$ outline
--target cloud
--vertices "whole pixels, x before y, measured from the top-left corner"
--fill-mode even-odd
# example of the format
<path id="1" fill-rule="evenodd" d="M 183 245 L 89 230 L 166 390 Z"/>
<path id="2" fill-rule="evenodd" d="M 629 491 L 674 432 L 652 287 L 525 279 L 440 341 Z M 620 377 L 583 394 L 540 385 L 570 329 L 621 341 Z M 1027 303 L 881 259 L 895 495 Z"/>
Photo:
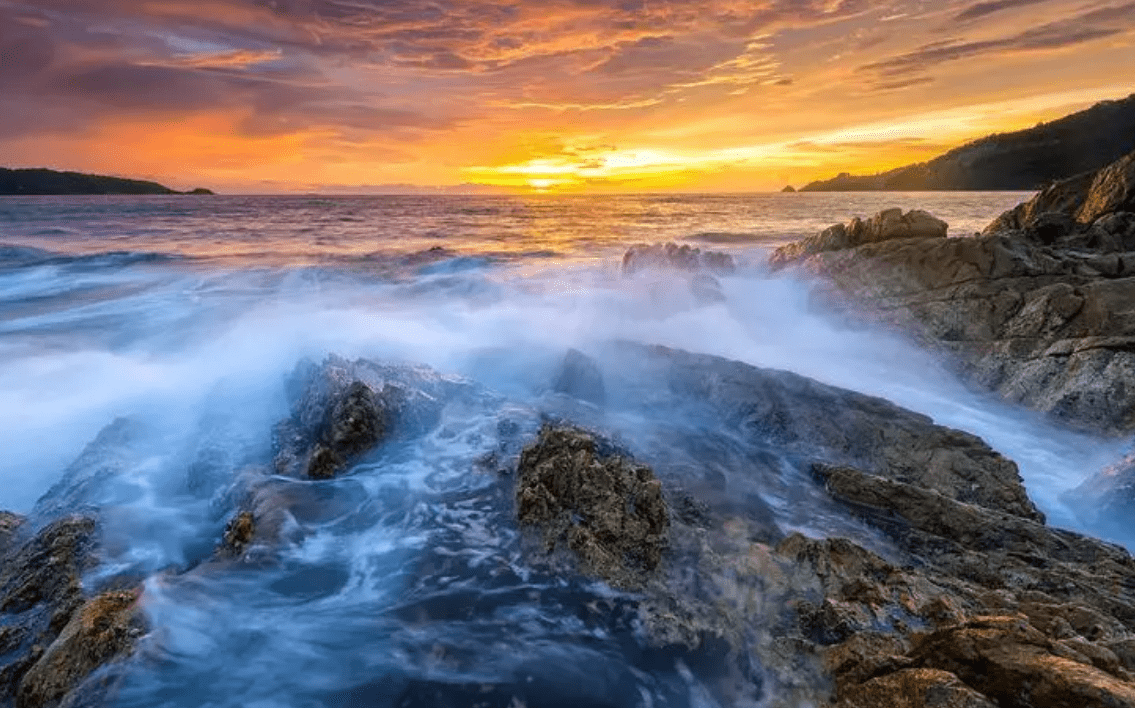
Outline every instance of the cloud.
<path id="1" fill-rule="evenodd" d="M 1007 10 L 1039 4 L 1050 0 L 991 0 L 983 2 L 979 2 L 969 6 L 954 17 L 956 22 L 968 22 L 986 17 L 991 14 Z"/>
<path id="2" fill-rule="evenodd" d="M 955 38 L 926 44 L 914 50 L 861 66 L 860 71 L 871 72 L 893 83 L 896 77 L 925 73 L 937 65 L 948 62 L 995 54 L 1063 49 L 1130 32 L 1130 18 L 1135 15 L 1135 2 L 1122 5 L 1109 6 L 1056 22 L 1047 23 L 1006 37 L 985 40 L 965 41 Z"/>

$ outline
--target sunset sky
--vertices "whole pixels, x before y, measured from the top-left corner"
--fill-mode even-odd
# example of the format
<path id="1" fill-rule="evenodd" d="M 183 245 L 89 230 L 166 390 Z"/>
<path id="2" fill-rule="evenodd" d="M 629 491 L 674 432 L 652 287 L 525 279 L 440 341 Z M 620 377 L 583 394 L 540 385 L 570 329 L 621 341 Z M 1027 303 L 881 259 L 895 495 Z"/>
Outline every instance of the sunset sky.
<path id="1" fill-rule="evenodd" d="M 925 159 L 988 132 L 1021 128 L 1135 91 L 1135 1 L 1017 0 L 894 2 L 863 0 L 512 0 L 0 0 L 0 166 L 43 166 L 156 179 L 179 189 L 204 185 L 225 192 L 464 190 L 495 188 L 565 191 L 740 191 L 776 189 L 845 171 L 871 172 Z"/>

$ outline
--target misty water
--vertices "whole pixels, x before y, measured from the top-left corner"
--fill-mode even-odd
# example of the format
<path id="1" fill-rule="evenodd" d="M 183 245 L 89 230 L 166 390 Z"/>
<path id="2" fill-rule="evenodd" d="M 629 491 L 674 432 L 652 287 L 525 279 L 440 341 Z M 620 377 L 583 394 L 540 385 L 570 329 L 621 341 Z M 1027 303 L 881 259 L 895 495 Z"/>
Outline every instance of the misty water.
<path id="1" fill-rule="evenodd" d="M 152 629 L 117 700 L 123 706 L 430 705 L 432 686 L 521 686 L 545 705 L 714 705 L 728 702 L 698 670 L 636 653 L 633 626 L 618 618 L 623 594 L 592 580 L 548 575 L 526 563 L 510 513 L 509 481 L 477 465 L 498 436 L 502 422 L 534 436 L 543 413 L 603 424 L 644 461 L 677 474 L 700 463 L 666 453 L 665 436 L 704 434 L 707 424 L 615 399 L 603 413 L 566 401 L 549 390 L 556 366 L 570 347 L 601 358 L 612 340 L 660 344 L 792 372 L 883 398 L 978 436 L 1018 463 L 1030 495 L 1055 526 L 1077 527 L 1059 496 L 1120 455 L 1120 443 L 1074 434 L 960 384 L 936 359 L 894 335 L 840 321 L 811 303 L 807 284 L 764 268 L 768 249 L 846 219 L 894 206 L 925 209 L 951 223 L 951 235 L 968 235 L 1029 195 L 1018 193 L 941 193 L 606 197 L 415 197 L 17 198 L 0 200 L 0 494 L 0 508 L 27 513 L 102 429 L 122 417 L 144 430 L 97 500 L 104 517 L 103 563 L 88 582 L 116 573 L 145 578 L 145 608 Z M 447 408 L 435 430 L 372 455 L 334 482 L 305 483 L 320 501 L 272 563 L 250 570 L 191 572 L 210 555 L 236 505 L 232 492 L 248 459 L 270 456 L 273 426 L 288 415 L 283 382 L 300 360 L 330 355 L 427 366 L 473 393 Z M 618 265 L 627 245 L 669 241 L 729 252 L 740 267 L 721 281 L 724 303 L 700 304 L 684 284 L 659 271 L 623 278 Z M 816 535 L 870 532 L 828 527 L 822 514 L 786 509 L 785 499 L 768 498 L 782 528 Z M 610 609 L 599 619 L 579 610 L 597 603 Z"/>

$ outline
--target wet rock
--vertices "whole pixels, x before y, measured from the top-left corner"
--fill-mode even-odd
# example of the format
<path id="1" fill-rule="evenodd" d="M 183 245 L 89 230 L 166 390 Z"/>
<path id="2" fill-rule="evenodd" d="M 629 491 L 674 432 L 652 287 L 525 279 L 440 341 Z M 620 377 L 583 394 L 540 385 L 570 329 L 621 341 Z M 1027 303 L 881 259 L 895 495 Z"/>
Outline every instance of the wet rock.
<path id="1" fill-rule="evenodd" d="M 1133 160 L 1128 158 L 1096 175 L 1086 175 L 1056 184 L 999 218 L 980 237 L 866 242 L 851 237 L 851 226 L 785 247 L 769 261 L 775 268 L 794 263 L 815 277 L 816 299 L 842 314 L 894 328 L 942 352 L 964 379 L 1078 428 L 1113 434 L 1135 430 L 1135 388 L 1127 384 L 1135 374 L 1135 230 L 1130 229 L 1126 192 Z"/>
<path id="2" fill-rule="evenodd" d="M 569 349 L 561 363 L 553 385 L 554 391 L 602 406 L 606 401 L 606 392 L 602 374 L 595 360 L 575 349 Z"/>
<path id="3" fill-rule="evenodd" d="M 0 511 L 0 556 L 6 553 L 9 547 L 11 541 L 19 529 L 23 526 L 26 521 L 25 517 L 6 511 Z"/>
<path id="4" fill-rule="evenodd" d="M 965 684 L 952 673 L 931 669 L 906 669 L 875 678 L 847 690 L 836 704 L 836 708 L 876 708 L 882 706 L 893 708 L 993 708 L 997 705 Z"/>
<path id="5" fill-rule="evenodd" d="M 333 478 L 390 435 L 400 431 L 409 434 L 422 432 L 436 425 L 445 397 L 466 385 L 458 379 L 444 377 L 425 367 L 382 365 L 363 360 L 351 362 L 338 357 L 329 357 L 321 366 L 306 361 L 299 365 L 286 386 L 291 406 L 291 417 L 278 426 L 275 434 L 277 451 L 275 466 L 279 473 L 321 479 Z"/>
<path id="6" fill-rule="evenodd" d="M 218 552 L 218 555 L 224 558 L 238 558 L 242 556 L 255 538 L 256 527 L 254 515 L 249 511 L 242 511 L 232 518 L 226 526 Z"/>
<path id="7" fill-rule="evenodd" d="M 97 669 L 132 652 L 136 642 L 145 631 L 145 623 L 137 606 L 138 591 L 117 591 L 103 594 L 91 600 L 77 610 L 55 640 L 24 676 L 19 685 L 17 704 L 18 708 L 34 708 L 57 705 L 88 676 Z"/>
<path id="8" fill-rule="evenodd" d="M 1078 487 L 1065 494 L 1063 499 L 1085 522 L 1123 538 L 1135 540 L 1135 452 L 1089 478 Z"/>
<path id="9" fill-rule="evenodd" d="M 1135 686 L 1128 677 L 1117 677 L 1086 663 L 1060 655 L 1051 641 L 1022 618 L 1006 616 L 973 619 L 964 625 L 938 631 L 928 636 L 911 656 L 919 666 L 949 671 L 1002 707 L 1051 706 L 1135 706 Z"/>
<path id="10" fill-rule="evenodd" d="M 520 458 L 516 496 L 518 518 L 521 524 L 539 528 L 547 551 L 563 546 L 573 551 L 584 569 L 617 585 L 632 586 L 639 584 L 642 574 L 652 571 L 658 566 L 665 548 L 670 521 L 660 484 L 648 467 L 635 463 L 586 431 L 575 428 L 546 425 L 535 442 L 523 451 Z"/>
<path id="11" fill-rule="evenodd" d="M 736 266 L 731 256 L 724 253 L 705 251 L 685 245 L 679 246 L 673 243 L 647 245 L 643 244 L 632 246 L 625 254 L 622 261 L 622 270 L 625 275 L 630 275 L 640 271 L 654 269 L 667 269 L 690 272 L 694 272 L 703 270 L 719 274 L 728 274 L 734 272 Z"/>
<path id="12" fill-rule="evenodd" d="M 93 567 L 97 528 L 96 522 L 90 517 L 73 515 L 58 519 L 29 537 L 13 539 L 9 550 L 0 561 L 0 663 L 0 702 L 14 699 L 19 682 L 70 620 L 72 615 L 84 602 L 81 580 L 83 572 Z"/>
<path id="13" fill-rule="evenodd" d="M 105 502 L 108 489 L 119 475 L 137 460 L 137 450 L 146 436 L 148 429 L 143 423 L 129 418 L 118 418 L 101 430 L 93 441 L 86 446 L 78 458 L 67 467 L 60 480 L 49 489 L 37 502 L 32 513 L 34 518 L 48 519 L 83 511 L 91 512 Z"/>
<path id="14" fill-rule="evenodd" d="M 777 249 L 770 258 L 770 265 L 776 270 L 815 254 L 858 247 L 867 244 L 903 239 L 945 238 L 949 225 L 923 210 L 913 210 L 904 214 L 901 209 L 890 209 L 878 213 L 867 222 L 856 217 L 846 225 L 838 224 L 828 228 L 817 235 Z"/>
<path id="15" fill-rule="evenodd" d="M 778 450 L 835 464 L 851 465 L 894 480 L 936 490 L 946 497 L 1035 520 L 1044 518 L 1027 496 L 1016 465 L 991 449 L 977 436 L 935 425 L 932 420 L 878 398 L 830 386 L 789 372 L 763 369 L 727 359 L 666 348 L 625 343 L 616 346 L 609 356 L 611 364 L 653 381 L 663 381 L 678 400 L 695 401 L 710 408 L 715 424 L 754 442 L 775 446 Z M 655 390 L 627 389 L 625 397 L 657 395 Z"/>

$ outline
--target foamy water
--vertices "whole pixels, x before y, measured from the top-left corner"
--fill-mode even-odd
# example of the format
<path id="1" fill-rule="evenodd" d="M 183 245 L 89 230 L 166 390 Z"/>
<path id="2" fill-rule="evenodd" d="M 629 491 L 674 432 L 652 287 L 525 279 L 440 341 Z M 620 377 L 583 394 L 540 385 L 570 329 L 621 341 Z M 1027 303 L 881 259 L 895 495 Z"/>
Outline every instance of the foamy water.
<path id="1" fill-rule="evenodd" d="M 122 706 L 429 704 L 429 686 L 516 681 L 543 695 L 572 695 L 576 705 L 713 705 L 724 700 L 681 666 L 643 666 L 625 658 L 626 626 L 580 616 L 572 607 L 601 599 L 617 604 L 619 595 L 596 585 L 534 575 L 522 562 L 500 479 L 470 471 L 503 419 L 532 434 L 549 405 L 550 374 L 568 346 L 595 353 L 613 339 L 661 344 L 787 370 L 886 399 L 978 436 L 1019 463 L 1030 494 L 1055 525 L 1076 526 L 1058 496 L 1119 455 L 1119 445 L 1055 429 L 1037 416 L 962 387 L 928 354 L 889 334 L 849 327 L 810 307 L 807 285 L 763 268 L 767 248 L 883 207 L 925 208 L 952 224 L 952 233 L 971 233 L 1026 196 L 1020 194 L 798 195 L 571 198 L 414 198 L 0 199 L 0 342 L 0 507 L 26 512 L 100 430 L 119 416 L 138 420 L 147 431 L 127 470 L 102 493 L 108 540 L 103 574 L 129 571 L 147 577 L 147 609 L 156 633 L 119 699 Z M 426 364 L 475 386 L 477 403 L 448 408 L 437 431 L 398 446 L 317 489 L 334 502 L 325 516 L 295 522 L 303 533 L 273 568 L 218 577 L 174 572 L 207 557 L 233 507 L 226 495 L 245 456 L 266 452 L 273 424 L 288 414 L 281 381 L 301 358 L 330 354 Z M 737 274 L 722 278 L 724 303 L 697 304 L 685 284 L 658 273 L 623 279 L 617 261 L 628 244 L 671 240 L 727 251 L 741 263 Z M 616 413 L 604 421 L 633 439 L 648 437 L 662 419 Z M 203 490 L 187 491 L 186 478 L 202 459 L 215 460 Z"/>

